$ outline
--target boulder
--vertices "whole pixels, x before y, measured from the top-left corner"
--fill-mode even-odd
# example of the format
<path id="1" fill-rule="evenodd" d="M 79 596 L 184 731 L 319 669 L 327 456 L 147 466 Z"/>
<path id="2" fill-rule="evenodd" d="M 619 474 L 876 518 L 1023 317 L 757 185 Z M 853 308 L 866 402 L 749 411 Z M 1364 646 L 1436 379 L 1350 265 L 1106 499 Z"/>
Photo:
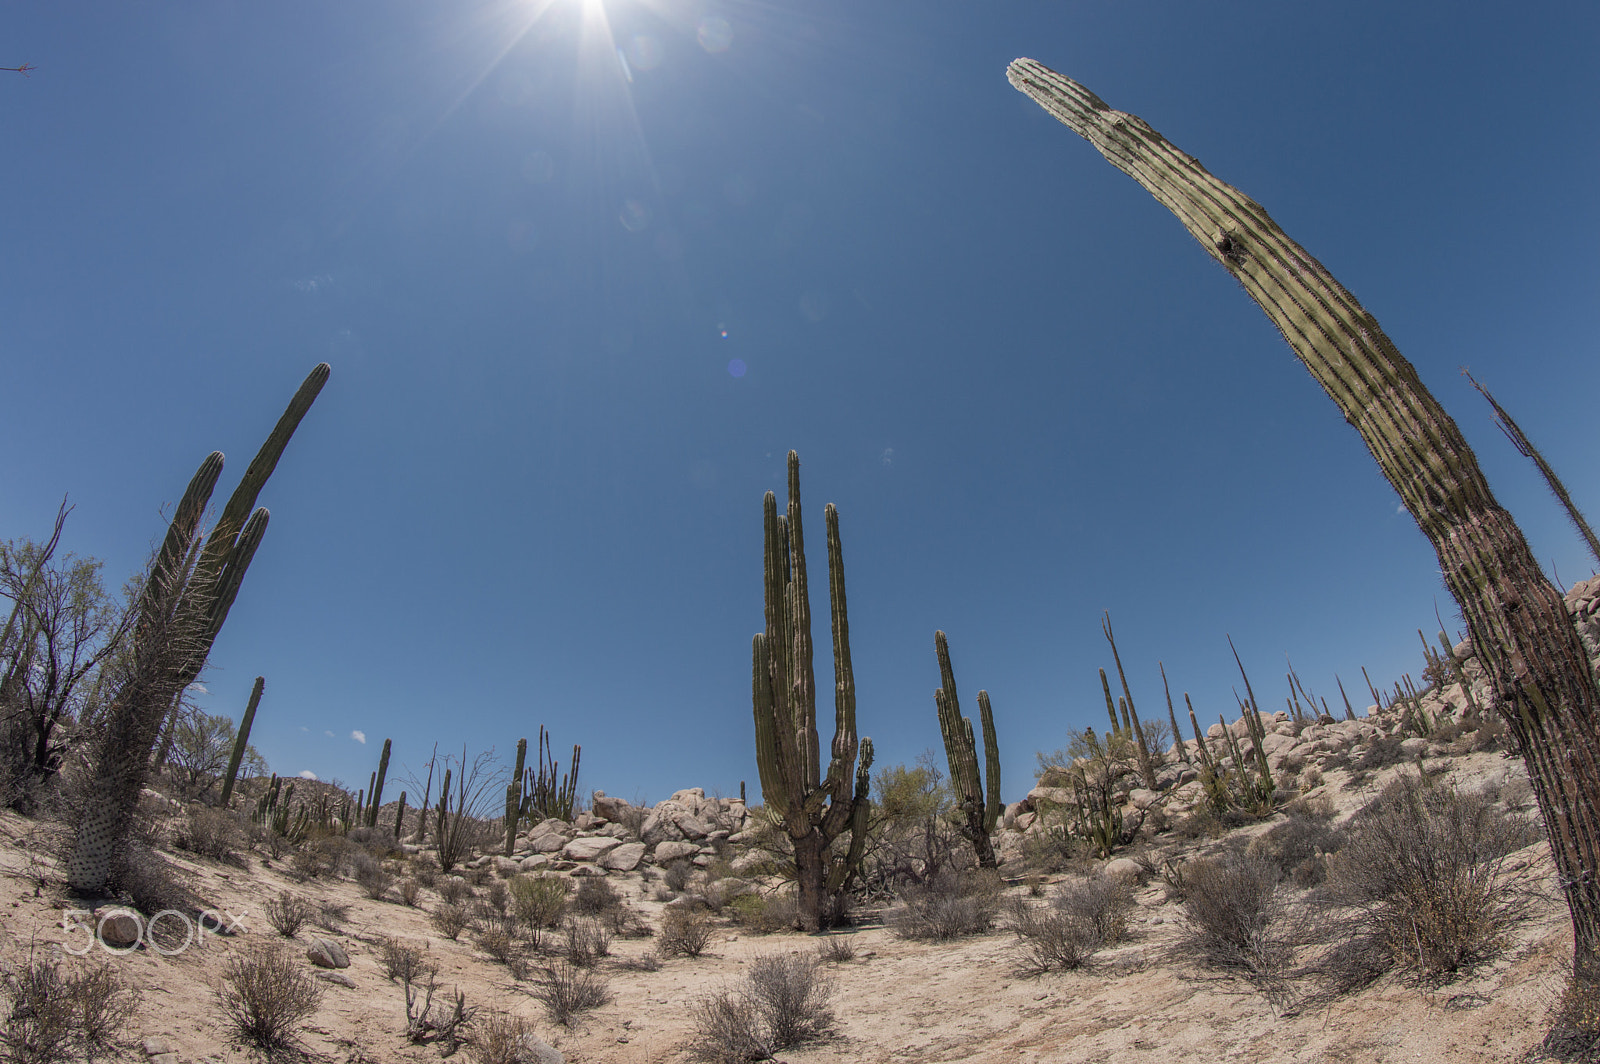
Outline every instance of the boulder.
<path id="1" fill-rule="evenodd" d="M 605 795 L 603 791 L 595 791 L 592 801 L 592 807 L 595 814 L 611 822 L 619 822 L 623 820 L 626 814 L 632 807 L 626 800 Z"/>
<path id="2" fill-rule="evenodd" d="M 521 871 L 528 872 L 539 870 L 549 865 L 550 859 L 548 855 L 544 854 L 534 854 L 522 859 L 520 863 L 520 867 Z"/>
<path id="3" fill-rule="evenodd" d="M 1143 871 L 1137 862 L 1128 857 L 1112 858 L 1103 866 L 1103 875 L 1123 878 L 1131 882 L 1137 879 Z"/>
<path id="4" fill-rule="evenodd" d="M 625 872 L 633 871 L 642 860 L 646 850 L 645 844 L 638 842 L 622 843 L 598 859 L 600 866 L 612 871 Z"/>
<path id="5" fill-rule="evenodd" d="M 1143 810 L 1159 800 L 1159 794 L 1155 791 L 1143 788 L 1136 788 L 1129 793 L 1129 800 L 1136 809 Z"/>
<path id="6" fill-rule="evenodd" d="M 682 839 L 685 835 L 676 822 L 680 818 L 692 818 L 693 814 L 682 804 L 669 799 L 658 804 L 647 817 L 640 830 L 641 840 L 650 846 L 665 841 Z"/>
<path id="7" fill-rule="evenodd" d="M 522 1036 L 517 1057 L 518 1064 L 565 1064 L 565 1058 L 560 1052 L 534 1034 L 529 1033 Z"/>
<path id="8" fill-rule="evenodd" d="M 520 861 L 504 856 L 495 856 L 492 862 L 497 873 L 503 876 L 510 876 L 518 873 L 521 869 Z"/>
<path id="9" fill-rule="evenodd" d="M 324 971 L 315 974 L 316 979 L 346 988 L 355 988 L 357 984 L 348 976 L 338 971 Z"/>
<path id="10" fill-rule="evenodd" d="M 1031 808 L 1037 811 L 1042 805 L 1064 806 L 1071 805 L 1074 801 L 1073 793 L 1069 788 L 1037 786 L 1028 792 L 1027 799 Z"/>
<path id="11" fill-rule="evenodd" d="M 699 851 L 700 847 L 695 843 L 683 841 L 665 841 L 660 843 L 655 847 L 654 854 L 655 863 L 664 865 L 676 860 L 696 855 Z"/>
<path id="12" fill-rule="evenodd" d="M 761 869 L 775 862 L 776 858 L 767 851 L 759 849 L 751 849 L 735 857 L 731 863 L 731 868 L 734 873 L 741 876 L 754 873 L 759 873 Z"/>
<path id="13" fill-rule="evenodd" d="M 593 861 L 621 845 L 620 839 L 602 836 L 582 836 L 569 841 L 561 851 L 562 856 L 568 860 L 583 861 Z"/>
<path id="14" fill-rule="evenodd" d="M 568 840 L 564 835 L 557 833 L 548 833 L 535 836 L 531 841 L 530 849 L 537 854 L 547 854 L 561 851 L 567 844 Z"/>
<path id="15" fill-rule="evenodd" d="M 1428 740 L 1416 737 L 1412 737 L 1401 741 L 1400 750 L 1403 756 L 1408 759 L 1414 759 L 1425 754 L 1429 745 Z"/>
<path id="16" fill-rule="evenodd" d="M 143 926 L 140 916 L 124 908 L 102 912 L 97 918 L 96 926 L 99 938 L 105 945 L 115 949 L 127 948 L 137 945 L 143 936 Z"/>
<path id="17" fill-rule="evenodd" d="M 680 832 L 688 839 L 703 839 L 708 837 L 714 829 L 712 825 L 697 815 L 686 815 L 676 819 L 674 822 Z"/>
<path id="18" fill-rule="evenodd" d="M 314 938 L 307 949 L 307 958 L 315 966 L 330 969 L 343 969 L 350 967 L 350 960 L 344 949 L 338 943 L 322 938 Z"/>

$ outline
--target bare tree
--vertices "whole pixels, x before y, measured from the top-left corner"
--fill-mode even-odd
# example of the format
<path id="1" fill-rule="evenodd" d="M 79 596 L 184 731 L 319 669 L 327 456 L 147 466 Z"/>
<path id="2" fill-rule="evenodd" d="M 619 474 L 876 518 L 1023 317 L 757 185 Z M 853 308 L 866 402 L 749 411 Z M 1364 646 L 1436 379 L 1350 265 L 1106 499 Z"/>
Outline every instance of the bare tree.
<path id="1" fill-rule="evenodd" d="M 0 595 L 13 603 L 4 629 L 0 629 L 0 802 L 27 811 L 59 771 L 69 744 L 100 697 L 107 665 L 123 647 L 132 615 L 104 593 L 99 560 L 56 554 L 69 507 L 63 501 L 51 538 L 42 544 L 27 540 L 0 543 Z"/>
<path id="2" fill-rule="evenodd" d="M 221 782 L 229 762 L 236 736 L 235 724 L 228 716 L 207 714 L 184 700 L 181 705 L 166 766 L 180 792 L 187 797 L 205 800 Z M 241 761 L 251 775 L 263 775 L 266 770 L 266 762 L 255 748 L 247 744 Z"/>

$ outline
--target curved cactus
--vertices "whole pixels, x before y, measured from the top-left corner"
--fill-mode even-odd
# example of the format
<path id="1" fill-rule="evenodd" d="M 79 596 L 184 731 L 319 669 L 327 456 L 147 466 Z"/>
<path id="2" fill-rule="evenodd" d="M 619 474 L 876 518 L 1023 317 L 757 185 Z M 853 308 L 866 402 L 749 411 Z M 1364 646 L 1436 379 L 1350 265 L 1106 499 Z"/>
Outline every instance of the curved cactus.
<path id="1" fill-rule="evenodd" d="M 797 922 L 802 930 L 819 929 L 830 889 L 839 890 L 852 876 L 851 857 L 860 858 L 857 828 L 864 825 L 872 750 L 870 740 L 856 740 L 855 689 L 850 656 L 845 588 L 837 513 L 831 503 L 825 508 L 835 677 L 835 729 L 826 776 L 822 776 L 817 726 L 809 599 L 803 541 L 798 455 L 788 452 L 788 507 L 785 517 L 778 514 L 774 492 L 766 492 L 763 505 L 766 630 L 752 639 L 752 694 L 758 769 L 766 808 L 774 813 L 793 844 L 799 892 Z M 852 835 L 849 851 L 843 856 L 831 855 L 830 846 L 848 829 Z M 861 766 L 855 769 L 859 746 Z M 853 768 L 857 787 L 851 790 Z"/>
<path id="2" fill-rule="evenodd" d="M 980 867 L 993 868 L 998 865 L 991 840 L 1001 809 L 999 752 L 988 692 L 980 690 L 978 697 L 985 758 L 984 773 L 987 777 L 987 792 L 979 768 L 974 731 L 970 718 L 961 716 L 945 632 L 935 631 L 936 654 L 941 676 L 941 686 L 934 694 L 940 727 L 958 808 L 964 821 L 958 830 L 972 844 Z"/>
<path id="3" fill-rule="evenodd" d="M 162 724 L 175 700 L 199 676 L 267 526 L 269 511 L 254 504 L 294 431 L 329 376 L 329 367 L 323 362 L 308 375 L 245 474 L 202 546 L 199 522 L 222 469 L 223 455 L 215 451 L 202 462 L 178 507 L 140 595 L 130 663 L 116 691 L 91 758 L 93 780 L 66 864 L 69 884 L 76 891 L 95 892 L 105 889 L 112 876 L 117 849 L 125 838 Z"/>
<path id="4" fill-rule="evenodd" d="M 1359 434 L 1383 473 L 1436 551 L 1442 574 L 1466 621 L 1475 648 L 1495 690 L 1499 710 L 1528 765 L 1574 926 L 1574 981 L 1583 1001 L 1600 991 L 1600 687 L 1558 590 L 1546 579 L 1516 523 L 1498 503 L 1462 433 L 1375 320 L 1317 260 L 1283 233 L 1259 204 L 1219 179 L 1136 116 L 1113 110 L 1086 88 L 1030 59 L 1018 59 L 1008 68 L 1009 79 L 1170 209 L 1213 258 L 1244 287 Z"/>
<path id="5" fill-rule="evenodd" d="M 368 800 L 369 804 L 365 826 L 376 829 L 378 816 L 382 803 L 382 794 L 391 753 L 391 739 L 386 738 L 381 752 L 379 765 L 373 777 L 373 782 L 369 791 Z"/>
<path id="6" fill-rule="evenodd" d="M 240 765 L 248 744 L 248 740 L 254 717 L 264 690 L 264 677 L 258 676 L 254 683 L 247 707 L 237 731 L 235 743 L 230 757 L 219 804 L 224 808 L 228 807 Z"/>

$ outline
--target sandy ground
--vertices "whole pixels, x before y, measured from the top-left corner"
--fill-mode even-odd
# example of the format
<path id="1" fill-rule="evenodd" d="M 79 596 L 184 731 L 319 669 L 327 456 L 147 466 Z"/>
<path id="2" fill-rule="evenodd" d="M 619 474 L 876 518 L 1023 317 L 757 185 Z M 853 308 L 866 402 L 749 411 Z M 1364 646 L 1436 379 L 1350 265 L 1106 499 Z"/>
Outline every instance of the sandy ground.
<path id="1" fill-rule="evenodd" d="M 842 931 L 856 945 L 856 959 L 826 968 L 836 983 L 837 1034 L 824 1043 L 779 1054 L 792 1064 L 829 1061 L 1006 1063 L 1114 1061 L 1211 1064 L 1216 1061 L 1374 1062 L 1484 1062 L 1523 1060 L 1542 1035 L 1542 1024 L 1561 987 L 1570 949 L 1570 929 L 1542 843 L 1514 857 L 1518 877 L 1539 891 L 1532 918 L 1519 927 L 1508 950 L 1470 976 L 1432 990 L 1391 978 L 1326 1008 L 1280 1011 L 1248 985 L 1168 955 L 1180 932 L 1179 911 L 1156 886 L 1140 890 L 1133 937 L 1077 974 L 1021 975 L 1013 936 L 999 932 L 942 945 L 901 941 L 877 926 Z M 349 880 L 297 882 L 252 854 L 245 869 L 180 854 L 171 857 L 215 907 L 238 918 L 242 931 L 167 958 L 147 949 L 116 957 L 65 958 L 70 965 L 107 961 L 140 998 L 124 1040 L 130 1059 L 142 1059 L 144 1039 L 163 1037 L 184 1061 L 243 1061 L 250 1055 L 226 1043 L 213 991 L 229 953 L 280 940 L 261 915 L 261 904 L 284 889 L 350 906 L 337 934 L 304 928 L 297 942 L 319 935 L 337 940 L 349 952 L 354 989 L 331 985 L 304 1033 L 304 1049 L 312 1060 L 366 1062 L 437 1060 L 439 1049 L 405 1042 L 402 992 L 383 974 L 378 947 L 385 935 L 424 945 L 441 966 L 441 981 L 464 991 L 469 1003 L 525 1015 L 569 1062 L 662 1062 L 683 1060 L 693 1001 L 739 978 L 752 958 L 783 951 L 812 954 L 825 937 L 794 934 L 754 936 L 723 924 L 706 956 L 667 959 L 659 972 L 628 971 L 621 962 L 651 949 L 650 939 L 617 939 L 601 968 L 614 999 L 567 1029 L 550 1024 L 526 983 L 471 947 L 469 931 L 456 943 L 435 933 L 426 914 L 440 899 L 425 889 L 418 908 L 368 899 Z M 7 813 L 0 817 L 0 961 L 11 963 L 84 941 L 61 929 L 62 910 L 70 904 L 30 835 L 36 825 Z M 612 876 L 613 885 L 654 925 L 661 906 L 646 895 L 654 886 L 631 874 Z M 1469 784 L 1480 760 L 1486 772 L 1501 759 L 1490 753 L 1463 760 L 1454 774 Z M 1339 800 L 1346 809 L 1373 792 L 1375 783 Z M 51 880 L 35 895 L 34 872 Z"/>

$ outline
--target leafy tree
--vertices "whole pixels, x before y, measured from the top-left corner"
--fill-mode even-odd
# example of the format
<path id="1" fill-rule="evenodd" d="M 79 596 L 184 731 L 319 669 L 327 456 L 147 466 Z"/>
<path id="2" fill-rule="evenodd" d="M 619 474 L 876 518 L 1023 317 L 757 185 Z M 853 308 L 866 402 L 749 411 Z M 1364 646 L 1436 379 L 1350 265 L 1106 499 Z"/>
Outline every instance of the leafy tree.
<path id="1" fill-rule="evenodd" d="M 205 800 L 219 785 L 229 760 L 237 732 L 233 720 L 227 716 L 207 714 L 193 706 L 185 705 L 180 712 L 173 733 L 173 741 L 167 764 L 179 791 L 187 797 Z M 248 775 L 265 775 L 268 763 L 252 745 L 247 744 L 242 764 Z"/>

